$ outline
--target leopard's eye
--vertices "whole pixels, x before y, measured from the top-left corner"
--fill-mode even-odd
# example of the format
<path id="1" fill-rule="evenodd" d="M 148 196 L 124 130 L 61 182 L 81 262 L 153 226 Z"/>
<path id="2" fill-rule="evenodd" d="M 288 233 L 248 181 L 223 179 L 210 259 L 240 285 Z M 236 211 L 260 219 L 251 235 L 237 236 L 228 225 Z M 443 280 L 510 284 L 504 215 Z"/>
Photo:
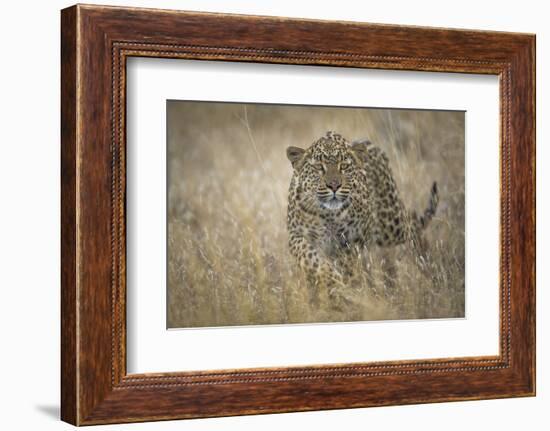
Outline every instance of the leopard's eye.
<path id="1" fill-rule="evenodd" d="M 351 164 L 348 162 L 343 162 L 340 164 L 340 168 L 343 170 L 345 170 L 349 168 Z"/>
<path id="2" fill-rule="evenodd" d="M 325 170 L 323 163 L 319 162 L 318 162 L 314 164 L 315 169 L 316 169 L 321 172 L 324 172 Z"/>

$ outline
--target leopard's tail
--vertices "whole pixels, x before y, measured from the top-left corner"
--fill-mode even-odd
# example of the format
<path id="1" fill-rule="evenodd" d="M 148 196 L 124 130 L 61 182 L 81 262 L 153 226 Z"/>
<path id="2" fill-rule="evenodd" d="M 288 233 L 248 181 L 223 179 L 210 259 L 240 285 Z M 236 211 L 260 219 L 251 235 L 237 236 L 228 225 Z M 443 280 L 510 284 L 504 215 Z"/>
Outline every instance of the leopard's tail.
<path id="1" fill-rule="evenodd" d="M 431 188 L 430 198 L 429 201 L 428 206 L 418 220 L 422 229 L 424 229 L 429 223 L 435 214 L 438 206 L 439 198 L 437 183 L 435 181 Z"/>

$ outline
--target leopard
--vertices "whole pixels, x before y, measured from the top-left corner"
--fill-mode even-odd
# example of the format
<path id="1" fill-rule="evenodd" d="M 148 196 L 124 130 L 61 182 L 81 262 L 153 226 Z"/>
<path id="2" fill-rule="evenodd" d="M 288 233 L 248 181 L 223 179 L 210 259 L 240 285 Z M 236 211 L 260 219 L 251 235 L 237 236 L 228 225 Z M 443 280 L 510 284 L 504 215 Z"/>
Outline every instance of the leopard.
<path id="1" fill-rule="evenodd" d="M 427 245 L 422 233 L 436 214 L 439 198 L 437 182 L 433 181 L 429 195 L 428 204 L 422 214 L 406 208 L 401 197 L 386 153 L 368 139 L 349 141 L 337 132 L 329 131 L 306 148 L 290 146 L 286 149 L 286 155 L 292 166 L 292 174 L 288 194 L 287 218 L 288 244 L 290 252 L 298 266 L 305 273 L 312 304 L 318 304 L 320 291 L 341 308 L 342 300 L 337 293 L 353 275 L 357 254 L 367 253 L 375 247 L 386 249 L 403 244 L 409 245 L 420 257 L 417 262 L 425 261 Z"/>

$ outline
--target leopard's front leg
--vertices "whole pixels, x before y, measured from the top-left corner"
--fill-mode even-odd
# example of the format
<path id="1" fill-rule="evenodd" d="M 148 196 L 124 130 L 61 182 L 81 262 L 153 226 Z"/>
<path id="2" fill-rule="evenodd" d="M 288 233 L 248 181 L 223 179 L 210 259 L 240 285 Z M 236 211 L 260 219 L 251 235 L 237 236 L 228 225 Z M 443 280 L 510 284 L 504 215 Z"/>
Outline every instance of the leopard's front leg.
<path id="1" fill-rule="evenodd" d="M 318 307 L 322 301 L 330 301 L 331 306 L 339 308 L 339 289 L 345 284 L 342 275 L 335 267 L 334 263 L 325 255 L 310 241 L 301 235 L 290 235 L 290 249 L 297 261 L 300 267 L 306 275 L 310 299 L 310 303 L 314 306 Z"/>

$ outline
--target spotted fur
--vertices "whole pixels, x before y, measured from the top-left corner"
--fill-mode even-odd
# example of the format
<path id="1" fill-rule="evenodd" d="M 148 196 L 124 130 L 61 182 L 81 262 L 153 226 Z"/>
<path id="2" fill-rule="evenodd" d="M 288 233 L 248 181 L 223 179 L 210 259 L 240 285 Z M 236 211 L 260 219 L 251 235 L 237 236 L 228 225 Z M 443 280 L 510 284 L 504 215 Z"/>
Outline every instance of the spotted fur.
<path id="1" fill-rule="evenodd" d="M 337 133 L 329 132 L 324 136 L 307 148 L 289 147 L 286 153 L 294 168 L 288 195 L 288 227 L 290 252 L 306 273 L 315 298 L 320 290 L 326 290 L 329 295 L 352 274 L 352 255 L 375 246 L 387 247 L 410 242 L 413 246 L 421 243 L 420 233 L 428 224 L 436 212 L 438 201 L 437 184 L 433 183 L 428 206 L 421 216 L 406 209 L 399 195 L 387 157 L 384 152 L 366 140 L 350 143 Z"/>

